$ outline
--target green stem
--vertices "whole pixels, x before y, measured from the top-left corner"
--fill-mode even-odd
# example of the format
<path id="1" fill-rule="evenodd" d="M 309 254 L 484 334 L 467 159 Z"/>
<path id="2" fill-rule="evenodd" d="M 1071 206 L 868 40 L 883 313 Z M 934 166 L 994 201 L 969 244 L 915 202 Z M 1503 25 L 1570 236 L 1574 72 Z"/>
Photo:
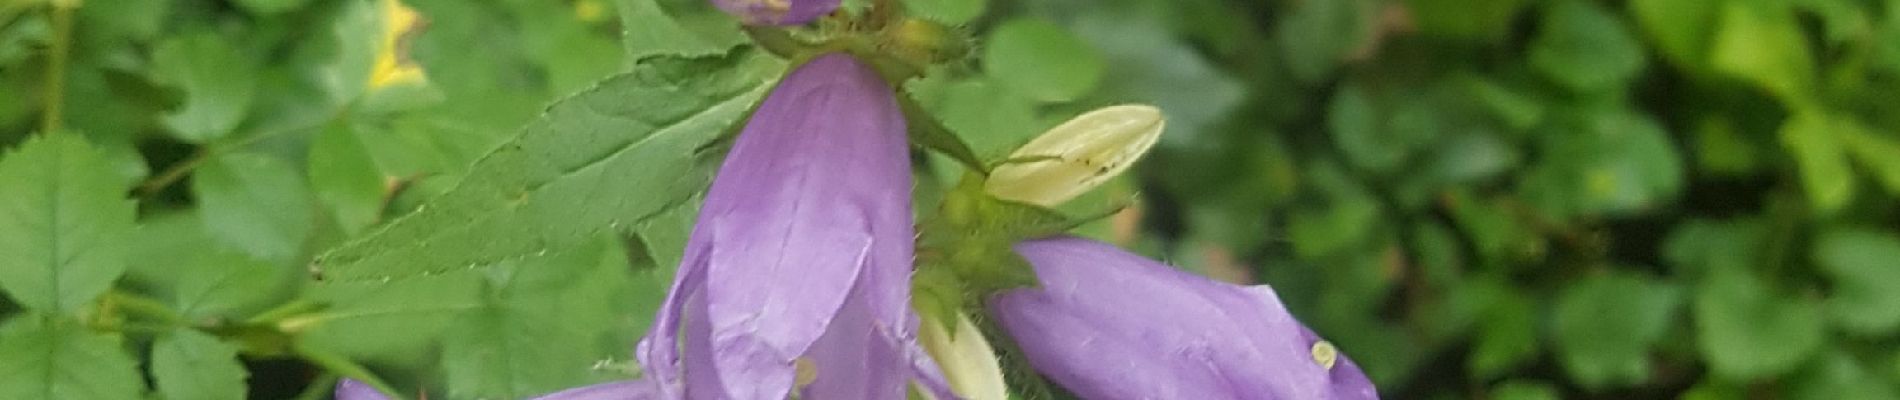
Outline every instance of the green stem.
<path id="1" fill-rule="evenodd" d="M 67 66 L 72 43 L 72 34 L 74 22 L 74 10 L 79 7 L 78 0 L 52 0 L 50 10 L 53 36 L 47 59 L 47 67 L 43 89 L 43 98 L 44 108 L 42 113 L 41 130 L 42 134 L 50 134 L 62 128 L 62 117 L 64 102 L 64 89 Z"/>
<path id="2" fill-rule="evenodd" d="M 318 310 L 323 308 L 323 304 L 301 299 L 297 299 L 285 303 L 279 306 L 260 313 L 245 321 L 246 325 L 269 325 L 284 319 L 294 316 Z"/>
<path id="3" fill-rule="evenodd" d="M 114 290 L 105 293 L 104 300 L 111 308 L 125 311 L 130 315 L 140 316 L 174 326 L 187 325 L 189 320 L 164 303 L 153 299 L 126 292 Z"/>

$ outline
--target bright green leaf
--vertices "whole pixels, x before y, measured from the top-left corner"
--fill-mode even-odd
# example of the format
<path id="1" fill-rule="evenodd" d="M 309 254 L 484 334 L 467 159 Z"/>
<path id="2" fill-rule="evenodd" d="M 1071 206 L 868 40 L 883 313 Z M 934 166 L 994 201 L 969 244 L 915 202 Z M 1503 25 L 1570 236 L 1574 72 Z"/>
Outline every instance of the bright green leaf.
<path id="1" fill-rule="evenodd" d="M 1785 102 L 1801 103 L 1808 100 L 1815 80 L 1813 61 L 1803 32 L 1791 9 L 1777 2 L 1727 1 L 1721 11 L 1720 22 L 1708 60 L 1716 70 L 1741 78 L 1779 97 Z"/>
<path id="2" fill-rule="evenodd" d="M 1623 273 L 1598 274 L 1571 284 L 1562 292 L 1553 310 L 1553 333 L 1560 361 L 1573 379 L 1589 388 L 1604 389 L 1643 383 L 1650 376 L 1649 348 L 1670 329 L 1679 300 L 1675 287 L 1636 275 Z"/>
<path id="3" fill-rule="evenodd" d="M 1822 308 L 1806 300 L 1778 294 L 1744 270 L 1716 270 L 1706 275 L 1695 298 L 1694 319 L 1698 338 L 1697 343 L 1703 357 L 1717 376 L 1737 381 L 1744 381 L 1777 375 L 1791 370 L 1807 360 L 1819 349 L 1826 337 Z"/>
<path id="4" fill-rule="evenodd" d="M 164 125 L 175 136 L 187 142 L 205 143 L 230 134 L 245 117 L 254 97 L 258 71 L 251 58 L 243 54 L 223 37 L 211 32 L 199 32 L 172 37 L 159 45 L 153 52 L 153 72 L 155 80 L 182 91 L 183 101 L 179 108 L 161 118 Z"/>
<path id="5" fill-rule="evenodd" d="M 356 234 L 377 221 L 383 209 L 385 186 L 384 177 L 358 135 L 357 130 L 345 123 L 337 123 L 318 133 L 309 150 L 307 169 L 311 186 L 318 199 L 347 234 Z"/>
<path id="6" fill-rule="evenodd" d="M 710 146 L 748 111 L 783 66 L 776 60 L 750 53 L 730 57 L 699 59 L 660 58 L 652 60 L 555 105 L 514 139 L 479 161 L 456 187 L 410 214 L 357 241 L 345 244 L 323 256 L 316 265 L 326 278 L 348 281 L 405 278 L 485 265 L 526 254 L 572 246 L 609 229 L 628 229 L 691 198 L 708 184 L 719 150 Z"/>
<path id="7" fill-rule="evenodd" d="M 1073 100 L 1092 91 L 1103 77 L 1106 67 L 1102 54 L 1062 27 L 1039 19 L 1020 18 L 1003 22 L 991 31 L 987 39 L 982 59 L 984 71 L 1003 86 L 1019 94 L 1033 99 L 1052 102 Z"/>
<path id="8" fill-rule="evenodd" d="M 1900 138 L 1896 138 L 1891 135 L 1883 135 L 1852 119 L 1838 122 L 1838 139 L 1855 157 L 1858 162 L 1895 196 L 1900 196 Z"/>
<path id="9" fill-rule="evenodd" d="M 1042 131 L 1043 124 L 1037 120 L 1035 105 L 1032 101 L 1007 90 L 987 79 L 950 80 L 932 77 L 913 81 L 905 87 L 917 100 L 922 107 L 965 141 L 978 157 L 991 162 L 1004 158 L 1016 147 L 1026 142 Z"/>
<path id="10" fill-rule="evenodd" d="M 124 241 L 132 228 L 134 206 L 125 196 L 125 187 L 102 156 L 76 135 L 61 133 L 34 137 L 0 159 L 0 255 L 0 286 L 18 305 L 48 313 L 74 313 L 108 289 L 126 268 Z"/>
<path id="11" fill-rule="evenodd" d="M 1780 129 L 1780 141 L 1793 157 L 1799 170 L 1800 180 L 1812 209 L 1821 214 L 1829 214 L 1846 205 L 1854 196 L 1856 183 L 1844 149 L 1836 136 L 1837 124 L 1826 115 L 1819 112 L 1800 112 L 1788 119 Z"/>
<path id="12" fill-rule="evenodd" d="M 135 360 L 121 348 L 121 338 L 89 332 L 75 322 L 48 316 L 28 314 L 15 317 L 0 326 L 0 373 L 0 399 L 69 400 L 126 400 L 141 399 L 144 383 Z"/>
<path id="13" fill-rule="evenodd" d="M 697 0 L 616 0 L 623 28 L 622 39 L 628 61 L 639 61 L 648 57 L 664 55 L 693 57 L 719 55 L 749 40 L 739 29 L 738 20 L 712 7 L 709 2 Z"/>
<path id="14" fill-rule="evenodd" d="M 289 262 L 302 254 L 313 225 L 314 211 L 309 190 L 300 173 L 279 159 L 256 153 L 231 153 L 218 156 L 205 163 L 192 177 L 191 188 L 200 205 L 200 212 L 208 231 L 216 238 L 255 257 L 276 262 Z"/>
<path id="15" fill-rule="evenodd" d="M 1813 259 L 1824 273 L 1833 278 L 1833 295 L 1824 303 L 1830 315 L 1844 330 L 1870 336 L 1884 335 L 1900 327 L 1900 238 L 1885 232 L 1854 229 L 1838 229 L 1822 233 L 1814 244 Z"/>
<path id="16" fill-rule="evenodd" d="M 245 400 L 247 388 L 245 382 L 248 373 L 238 359 L 237 347 L 221 342 L 217 338 L 189 329 L 179 329 L 159 337 L 152 345 L 151 362 L 152 373 L 159 393 L 170 400 Z"/>
<path id="17" fill-rule="evenodd" d="M 1623 22 L 1593 2 L 1578 0 L 1567 0 L 1548 5 L 1541 27 L 1529 51 L 1529 63 L 1553 81 L 1576 92 L 1598 92 L 1624 85 L 1640 72 L 1645 62 L 1641 44 L 1632 36 Z"/>
<path id="18" fill-rule="evenodd" d="M 1707 0 L 1633 0 L 1627 4 L 1638 26 L 1645 31 L 1662 54 L 1671 61 L 1680 65 L 1693 68 L 1703 65 L 1715 27 L 1716 18 L 1724 2 Z"/>

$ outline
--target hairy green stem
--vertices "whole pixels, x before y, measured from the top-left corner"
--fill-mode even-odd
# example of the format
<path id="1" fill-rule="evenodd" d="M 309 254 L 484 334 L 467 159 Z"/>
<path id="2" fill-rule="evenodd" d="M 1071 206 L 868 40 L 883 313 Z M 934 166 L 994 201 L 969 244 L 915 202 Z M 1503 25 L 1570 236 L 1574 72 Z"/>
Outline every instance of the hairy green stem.
<path id="1" fill-rule="evenodd" d="M 43 105 L 41 127 L 42 134 L 50 134 L 62 128 L 66 73 L 69 55 L 72 44 L 74 12 L 80 5 L 78 0 L 53 0 L 49 9 L 53 36 L 47 56 L 45 75 L 43 85 Z"/>

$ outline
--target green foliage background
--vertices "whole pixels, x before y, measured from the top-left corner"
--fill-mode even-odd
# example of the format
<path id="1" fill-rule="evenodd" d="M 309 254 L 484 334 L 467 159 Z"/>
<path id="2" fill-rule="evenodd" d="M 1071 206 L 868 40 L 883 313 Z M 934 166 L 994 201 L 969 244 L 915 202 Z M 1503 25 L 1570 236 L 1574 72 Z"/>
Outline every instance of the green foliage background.
<path id="1" fill-rule="evenodd" d="M 1064 209 L 1085 214 L 1139 193 L 1139 206 L 1079 231 L 1224 280 L 1272 283 L 1298 315 L 1364 367 L 1388 398 L 1893 399 L 1900 390 L 1900 38 L 1900 0 L 903 0 L 911 15 L 959 27 L 953 32 L 909 32 L 894 44 L 968 50 L 902 86 L 923 111 L 989 161 L 1080 111 L 1125 101 L 1157 104 L 1170 118 L 1161 144 L 1131 173 Z M 11 0 L 0 4 L 0 258 L 0 399 L 323 398 L 339 376 L 438 398 L 516 398 L 637 373 L 627 355 L 671 278 L 699 194 L 722 153 L 722 138 L 787 65 L 755 48 L 731 19 L 697 0 L 406 0 L 421 22 L 408 24 L 393 2 L 345 0 Z M 921 152 L 923 208 L 960 173 L 948 156 Z"/>

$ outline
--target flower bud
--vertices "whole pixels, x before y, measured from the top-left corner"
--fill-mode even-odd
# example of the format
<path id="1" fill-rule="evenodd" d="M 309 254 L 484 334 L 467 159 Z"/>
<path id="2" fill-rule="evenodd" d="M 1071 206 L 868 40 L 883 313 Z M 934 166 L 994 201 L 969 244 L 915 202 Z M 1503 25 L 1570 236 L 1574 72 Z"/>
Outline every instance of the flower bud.
<path id="1" fill-rule="evenodd" d="M 1156 143 L 1165 126 L 1165 120 L 1159 109 L 1145 105 L 1118 105 L 1098 109 L 1076 117 L 1046 132 L 1015 150 L 1003 164 L 995 168 L 985 184 L 985 192 L 1002 199 L 1045 206 L 1054 206 L 1071 199 L 1097 186 L 1122 172 Z"/>
<path id="2" fill-rule="evenodd" d="M 746 25 L 775 25 L 780 26 L 805 24 L 833 11 L 839 7 L 841 0 L 711 0 L 712 4 L 729 14 L 736 16 Z"/>
<path id="3" fill-rule="evenodd" d="M 996 353 L 972 321 L 965 315 L 958 315 L 954 335 L 935 318 L 924 318 L 918 340 L 930 356 L 936 361 L 955 394 L 966 399 L 1008 399 L 1008 391 Z"/>

